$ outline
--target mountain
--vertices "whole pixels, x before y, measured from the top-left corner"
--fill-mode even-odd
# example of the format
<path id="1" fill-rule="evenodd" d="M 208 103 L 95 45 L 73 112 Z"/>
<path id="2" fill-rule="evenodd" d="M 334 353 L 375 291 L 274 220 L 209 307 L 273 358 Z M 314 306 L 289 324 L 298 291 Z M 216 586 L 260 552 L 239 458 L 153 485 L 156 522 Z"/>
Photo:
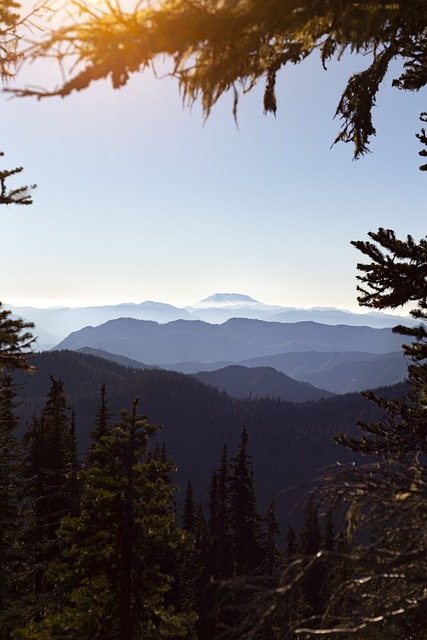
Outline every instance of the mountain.
<path id="1" fill-rule="evenodd" d="M 14 315 L 35 323 L 36 327 L 34 332 L 39 338 L 38 343 L 41 349 L 44 345 L 53 346 L 70 333 L 89 325 L 98 325 L 109 320 L 125 317 L 162 322 L 168 322 L 180 319 L 193 320 L 193 315 L 184 309 L 180 309 L 171 305 L 152 301 L 145 301 L 140 304 L 128 303 L 123 304 L 75 308 L 68 308 L 64 307 L 40 309 L 31 307 L 19 307 L 8 306 Z"/>
<path id="2" fill-rule="evenodd" d="M 126 367 L 137 369 L 159 369 L 154 365 L 147 365 L 141 362 L 122 356 L 110 353 L 101 349 L 95 349 L 88 347 L 83 347 L 83 348 L 76 350 L 80 353 L 91 355 L 111 361 L 122 365 Z"/>
<path id="3" fill-rule="evenodd" d="M 79 349 L 86 346 L 125 356 L 145 363 L 160 365 L 167 363 L 191 361 L 203 363 L 223 360 L 236 363 L 249 358 L 299 351 L 362 351 L 379 354 L 397 351 L 401 345 L 401 337 L 392 333 L 391 329 L 378 329 L 340 325 L 332 326 L 309 322 L 287 324 L 245 319 L 232 319 L 220 325 L 213 325 L 199 321 L 180 320 L 164 324 L 126 318 L 110 321 L 97 327 L 87 327 L 71 334 L 57 345 L 56 349 Z"/>
<path id="4" fill-rule="evenodd" d="M 311 383 L 316 387 L 335 393 L 347 393 L 396 384 L 404 380 L 407 376 L 407 361 L 404 357 L 402 351 L 385 354 L 372 354 L 361 352 L 325 352 L 302 351 L 293 353 L 286 353 L 269 356 L 263 356 L 244 360 L 236 363 L 245 367 L 270 367 L 289 376 L 294 380 Z M 190 374 L 196 374 L 200 372 L 202 366 L 197 362 L 163 363 L 164 369 Z M 203 370 L 211 372 L 230 366 L 229 360 L 203 364 Z"/>
<path id="5" fill-rule="evenodd" d="M 265 304 L 246 295 L 231 293 L 216 293 L 186 308 L 190 312 L 199 319 L 213 323 L 222 323 L 234 317 L 247 318 L 289 323 L 311 321 L 327 324 L 346 324 L 354 326 L 370 326 L 376 328 L 394 327 L 398 324 L 415 324 L 413 319 L 380 312 L 356 313 L 339 309 L 322 307 L 306 308 L 285 307 Z"/>
<path id="6" fill-rule="evenodd" d="M 317 388 L 308 383 L 298 382 L 271 367 L 258 367 L 250 368 L 239 365 L 232 365 L 227 367 L 210 372 L 205 371 L 193 374 L 200 381 L 220 389 L 237 398 L 250 397 L 261 397 L 265 396 L 279 398 L 283 400 L 297 402 L 305 402 L 333 396 L 331 392 Z"/>
<path id="7" fill-rule="evenodd" d="M 259 304 L 259 301 L 256 300 L 249 296 L 244 294 L 230 293 L 216 293 L 208 297 L 195 304 L 194 307 L 198 308 L 204 306 L 227 305 L 234 305 Z"/>
<path id="8" fill-rule="evenodd" d="M 357 326 L 365 325 L 378 328 L 391 327 L 399 323 L 415 324 L 412 319 L 375 312 L 361 314 L 329 308 L 299 309 L 262 303 L 247 295 L 236 293 L 216 293 L 184 309 L 160 302 L 146 301 L 139 304 L 125 303 L 115 305 L 93 306 L 77 308 L 61 307 L 55 308 L 15 307 L 7 304 L 15 316 L 35 323 L 36 327 L 34 333 L 38 338 L 38 349 L 46 349 L 52 347 L 69 334 L 86 326 L 97 326 L 110 320 L 126 317 L 165 323 L 181 319 L 202 321 L 219 324 L 235 317 L 284 322 L 313 321 L 326 324 L 347 324 Z"/>
<path id="9" fill-rule="evenodd" d="M 339 393 L 347 393 L 391 385 L 404 380 L 407 376 L 407 369 L 408 363 L 402 352 L 378 355 L 372 358 L 339 364 L 326 370 L 311 373 L 302 377 L 301 379 L 314 385 L 322 384 L 326 389 Z"/>
<path id="10" fill-rule="evenodd" d="M 339 394 L 355 392 L 399 383 L 407 377 L 407 361 L 401 352 L 380 355 L 357 352 L 328 353 L 316 352 L 299 352 L 250 359 L 236 365 L 228 363 L 206 363 L 202 372 L 199 363 L 190 362 L 162 365 L 163 369 L 194 375 L 203 382 L 224 390 L 235 397 L 262 396 L 278 397 L 287 401 L 303 402 Z M 133 368 L 139 369 L 160 368 L 155 365 L 148 365 L 139 361 L 98 349 L 83 347 L 78 352 L 94 355 Z M 284 370 L 292 373 L 292 377 L 285 375 Z"/>
<path id="11" fill-rule="evenodd" d="M 406 324 L 411 325 L 416 324 L 412 319 L 379 312 L 357 313 L 331 308 L 314 308 L 310 309 L 287 309 L 271 315 L 269 320 L 279 322 L 289 322 L 312 321 L 331 325 L 344 324 L 355 326 L 369 326 L 375 328 L 380 328 L 393 327 L 399 324 Z"/>
<path id="12" fill-rule="evenodd" d="M 333 442 L 332 436 L 342 431 L 355 434 L 357 419 L 376 420 L 380 415 L 377 406 L 357 394 L 350 394 L 303 404 L 297 404 L 269 398 L 235 399 L 189 376 L 161 370 L 137 370 L 91 355 L 67 351 L 53 351 L 36 354 L 31 361 L 37 366 L 37 372 L 30 375 L 17 371 L 15 377 L 21 397 L 19 411 L 22 427 L 42 408 L 51 383 L 50 374 L 62 379 L 69 404 L 75 411 L 78 443 L 82 455 L 88 446 L 90 433 L 93 429 L 99 394 L 102 383 L 106 384 L 108 407 L 117 417 L 122 408 L 130 409 L 134 397 L 140 396 L 140 413 L 147 413 L 151 422 L 163 424 L 164 428 L 159 435 L 178 466 L 177 483 L 184 488 L 190 475 L 195 487 L 195 499 L 205 499 L 210 473 L 218 464 L 223 443 L 228 443 L 232 455 L 235 451 L 242 427 L 246 425 L 249 435 L 249 452 L 252 457 L 259 501 L 263 510 L 272 494 L 277 495 L 285 489 L 305 483 L 318 474 L 320 469 L 337 461 L 344 462 L 353 459 L 349 452 Z M 296 492 L 283 494 L 278 501 L 279 514 L 284 525 L 298 496 Z M 389 395 L 402 395 L 406 388 L 402 386 L 382 391 Z M 183 491 L 178 497 L 178 502 L 182 501 Z"/>

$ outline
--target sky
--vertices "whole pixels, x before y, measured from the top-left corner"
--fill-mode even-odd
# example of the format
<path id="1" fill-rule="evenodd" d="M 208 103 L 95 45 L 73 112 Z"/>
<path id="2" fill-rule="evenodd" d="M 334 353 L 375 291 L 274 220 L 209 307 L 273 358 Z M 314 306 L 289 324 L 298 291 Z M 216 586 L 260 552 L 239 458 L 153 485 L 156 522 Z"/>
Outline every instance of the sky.
<path id="1" fill-rule="evenodd" d="M 296 307 L 320 306 L 356 310 L 356 263 L 361 257 L 349 243 L 380 227 L 393 228 L 399 236 L 413 235 L 417 240 L 426 235 L 425 193 L 426 175 L 418 170 L 420 145 L 415 135 L 420 130 L 419 113 L 426 109 L 425 93 L 409 94 L 391 88 L 391 75 L 382 86 L 373 117 L 377 132 L 368 155 L 354 162 L 352 145 L 331 145 L 340 129 L 333 117 L 348 74 L 367 65 L 363 58 L 348 58 L 323 70 L 317 56 L 280 74 L 277 85 L 278 117 L 263 115 L 262 85 L 240 99 L 237 127 L 232 117 L 232 96 L 224 96 L 205 123 L 199 105 L 183 106 L 175 79 L 155 77 L 149 72 L 133 76 L 127 86 L 115 92 L 108 82 L 101 82 L 82 93 L 39 101 L 0 95 L 0 148 L 5 154 L 0 167 L 24 166 L 24 172 L 9 185 L 37 183 L 32 207 L 1 207 L 0 299 L 7 306 L 83 306 L 154 300 L 184 307 L 217 292 L 240 292 L 268 304 Z M 16 78 L 15 86 L 36 85 L 52 87 L 58 74 L 52 62 L 23 69 Z"/>

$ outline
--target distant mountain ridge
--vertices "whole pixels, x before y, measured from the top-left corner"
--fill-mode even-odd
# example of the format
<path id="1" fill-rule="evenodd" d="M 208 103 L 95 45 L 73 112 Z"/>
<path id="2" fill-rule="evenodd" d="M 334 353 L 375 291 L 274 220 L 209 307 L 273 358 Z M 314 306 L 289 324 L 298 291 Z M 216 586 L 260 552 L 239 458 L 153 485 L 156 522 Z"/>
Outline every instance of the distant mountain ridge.
<path id="1" fill-rule="evenodd" d="M 237 398 L 257 397 L 270 397 L 297 403 L 317 400 L 324 398 L 332 397 L 334 394 L 326 390 L 317 388 L 308 383 L 297 381 L 271 367 L 260 367 L 248 368 L 241 365 L 231 365 L 222 369 L 209 372 L 203 371 L 192 375 L 200 381 L 215 387 Z"/>
<path id="2" fill-rule="evenodd" d="M 399 351 L 402 338 L 388 329 L 378 329 L 340 325 L 332 326 L 309 322 L 287 324 L 245 319 L 232 319 L 218 326 L 200 321 L 180 320 L 164 324 L 127 318 L 109 321 L 97 327 L 88 327 L 72 333 L 54 348 L 78 350 L 85 346 L 128 357 L 149 364 L 161 365 L 168 363 L 189 361 L 203 363 L 225 360 L 236 363 L 249 358 L 302 351 L 362 351 L 377 354 Z"/>
<path id="3" fill-rule="evenodd" d="M 115 305 L 92 306 L 75 308 L 60 307 L 56 308 L 15 307 L 7 304 L 15 316 L 35 323 L 39 349 L 50 348 L 71 333 L 87 326 L 97 326 L 110 320 L 126 317 L 163 323 L 179 320 L 201 320 L 219 325 L 234 317 L 243 317 L 260 320 L 289 323 L 305 321 L 313 321 L 325 324 L 346 324 L 354 326 L 369 326 L 377 328 L 391 327 L 400 323 L 415 324 L 410 318 L 390 315 L 379 312 L 357 313 L 331 308 L 317 308 L 305 309 L 264 304 L 245 294 L 233 293 L 216 293 L 197 303 L 181 308 L 161 302 L 147 301 L 140 303 L 123 303 Z"/>
<path id="4" fill-rule="evenodd" d="M 249 296 L 244 294 L 230 293 L 216 293 L 202 300 L 194 306 L 196 308 L 203 305 L 214 305 L 218 304 L 222 305 L 253 304 L 260 304 L 259 301 Z"/>
<path id="5" fill-rule="evenodd" d="M 203 363 L 187 362 L 162 365 L 162 369 L 193 375 L 202 381 L 225 391 L 236 397 L 265 397 L 277 397 L 287 401 L 304 402 L 337 394 L 350 393 L 397 384 L 407 378 L 407 361 L 401 352 L 382 354 L 371 354 L 360 352 L 295 352 L 249 359 L 235 364 L 224 362 Z M 136 369 L 159 369 L 154 365 L 148 365 L 139 361 L 98 349 L 83 347 L 77 352 L 92 355 Z M 291 384 L 302 384 L 302 389 Z M 234 375 L 230 377 L 230 371 L 234 371 Z"/>
<path id="6" fill-rule="evenodd" d="M 121 365 L 129 368 L 142 369 L 142 370 L 149 369 L 159 369 L 159 367 L 152 365 L 147 365 L 139 361 L 120 355 L 107 352 L 101 349 L 95 349 L 88 347 L 84 347 L 77 350 L 80 353 L 88 355 L 92 355 L 96 357 L 105 359 L 111 362 L 114 362 Z"/>

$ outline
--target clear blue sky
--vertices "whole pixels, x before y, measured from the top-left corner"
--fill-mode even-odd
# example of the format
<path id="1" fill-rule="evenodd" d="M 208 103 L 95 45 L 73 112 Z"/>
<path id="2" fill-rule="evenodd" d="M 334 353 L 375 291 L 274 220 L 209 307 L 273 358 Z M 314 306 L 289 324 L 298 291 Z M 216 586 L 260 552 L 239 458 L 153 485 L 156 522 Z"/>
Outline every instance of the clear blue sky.
<path id="1" fill-rule="evenodd" d="M 262 115 L 262 86 L 240 100 L 238 129 L 231 114 L 232 96 L 222 99 L 205 125 L 198 106 L 183 108 L 176 81 L 166 79 L 156 80 L 148 74 L 134 76 L 128 86 L 115 92 L 108 83 L 101 83 L 86 92 L 63 99 L 12 99 L 0 95 L 0 149 L 6 153 L 1 165 L 10 168 L 22 164 L 26 170 L 13 184 L 37 182 L 32 207 L 4 207 L 0 210 L 2 235 L 0 299 L 5 303 L 36 306 L 81 305 L 153 300 L 184 306 L 216 292 L 242 292 L 267 303 L 301 307 L 328 306 L 356 308 L 355 266 L 359 257 L 349 240 L 366 238 L 367 232 L 385 225 L 401 235 L 412 234 L 417 240 L 426 234 L 425 194 L 427 176 L 419 171 L 418 114 L 427 108 L 424 94 L 407 95 L 390 88 L 391 77 L 382 88 L 375 113 L 376 138 L 372 141 L 372 154 L 354 163 L 350 144 L 330 148 L 340 124 L 332 119 L 349 71 L 367 65 L 363 59 L 334 63 L 326 73 L 316 57 L 280 75 L 277 118 Z M 51 68 L 28 67 L 17 80 L 18 86 L 29 83 L 49 86 L 54 74 Z"/>

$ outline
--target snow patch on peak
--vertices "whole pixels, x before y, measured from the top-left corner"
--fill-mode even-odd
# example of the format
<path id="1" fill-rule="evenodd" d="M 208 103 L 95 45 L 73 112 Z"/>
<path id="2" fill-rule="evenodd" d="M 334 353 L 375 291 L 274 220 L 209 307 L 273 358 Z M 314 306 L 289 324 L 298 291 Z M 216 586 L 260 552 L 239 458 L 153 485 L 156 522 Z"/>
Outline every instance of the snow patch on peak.
<path id="1" fill-rule="evenodd" d="M 236 306 L 245 305 L 260 304 L 259 301 L 247 295 L 235 293 L 216 293 L 192 305 L 193 307 L 214 306 Z"/>

